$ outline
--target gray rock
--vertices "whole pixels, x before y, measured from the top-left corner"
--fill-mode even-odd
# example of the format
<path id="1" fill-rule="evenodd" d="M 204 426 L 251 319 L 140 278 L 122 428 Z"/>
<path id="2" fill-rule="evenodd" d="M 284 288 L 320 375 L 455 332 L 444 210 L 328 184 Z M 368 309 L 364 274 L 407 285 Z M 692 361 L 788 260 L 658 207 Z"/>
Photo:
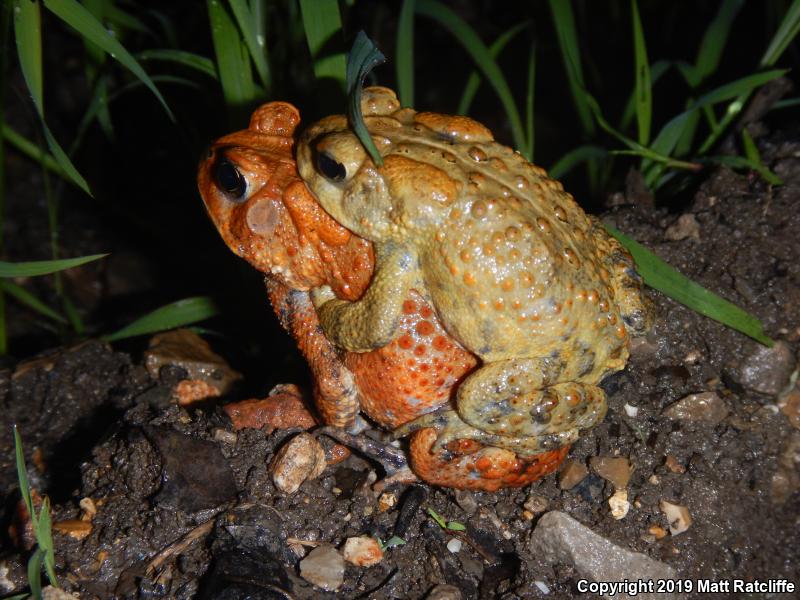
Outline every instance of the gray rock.
<path id="1" fill-rule="evenodd" d="M 452 585 L 441 584 L 434 587 L 426 597 L 426 600 L 462 600 L 463 596 L 459 588 Z"/>
<path id="2" fill-rule="evenodd" d="M 565 513 L 558 511 L 550 511 L 541 517 L 530 539 L 532 549 L 541 554 L 546 561 L 563 563 L 573 566 L 581 577 L 597 582 L 613 582 L 644 580 L 673 579 L 677 578 L 677 572 L 671 567 L 640 553 L 632 552 L 616 545 L 593 531 Z M 646 600 L 660 598 L 681 599 L 686 597 L 680 594 L 658 594 L 645 592 L 632 595 L 621 593 L 614 595 L 616 599 L 631 598 Z"/>
<path id="3" fill-rule="evenodd" d="M 759 345 L 757 349 L 744 360 L 739 370 L 739 382 L 746 388 L 765 394 L 774 396 L 778 394 L 788 385 L 790 377 L 795 367 L 795 358 L 788 344 L 778 340 L 772 348 Z"/>
<path id="4" fill-rule="evenodd" d="M 676 420 L 702 421 L 717 424 L 726 418 L 730 414 L 726 404 L 716 392 L 702 392 L 704 393 L 691 394 L 670 405 L 662 412 L 662 416 Z"/>
<path id="5" fill-rule="evenodd" d="M 342 585 L 345 571 L 345 561 L 341 554 L 332 546 L 328 544 L 321 544 L 310 552 L 300 563 L 300 573 L 301 577 L 316 586 L 326 591 L 334 591 Z"/>

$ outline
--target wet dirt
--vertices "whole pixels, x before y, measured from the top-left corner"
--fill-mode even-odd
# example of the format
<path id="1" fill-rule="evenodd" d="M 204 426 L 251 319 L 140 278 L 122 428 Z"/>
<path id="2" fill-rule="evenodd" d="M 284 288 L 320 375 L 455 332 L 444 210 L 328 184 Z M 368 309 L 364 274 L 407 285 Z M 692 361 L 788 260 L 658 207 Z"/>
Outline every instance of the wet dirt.
<path id="1" fill-rule="evenodd" d="M 574 487 L 563 491 L 554 475 L 525 489 L 486 493 L 464 493 L 422 485 L 394 488 L 399 502 L 383 512 L 370 488 L 372 463 L 355 455 L 287 497 L 276 490 L 269 477 L 268 462 L 291 431 L 234 430 L 218 403 L 183 409 L 172 400 L 169 388 L 150 378 L 142 364 L 98 341 L 59 351 L 1 372 L 0 478 L 4 496 L 2 565 L 16 588 L 25 585 L 24 557 L 6 534 L 17 500 L 10 424 L 17 422 L 23 435 L 32 485 L 53 498 L 55 522 L 81 518 L 80 499 L 91 498 L 96 508 L 89 535 L 80 540 L 55 532 L 57 570 L 65 587 L 87 598 L 424 598 L 437 583 L 456 585 L 464 598 L 572 598 L 580 575 L 573 564 L 552 561 L 531 546 L 531 534 L 543 512 L 526 509 L 535 505 L 565 512 L 615 544 L 667 564 L 687 579 L 788 579 L 800 585 L 798 464 L 791 455 L 799 434 L 776 404 L 795 369 L 800 332 L 800 144 L 788 137 L 773 136 L 761 144 L 762 155 L 785 184 L 773 188 L 756 176 L 722 169 L 711 174 L 683 213 L 622 205 L 603 218 L 636 239 L 691 278 L 762 319 L 769 336 L 786 344 L 766 353 L 759 344 L 650 290 L 658 311 L 653 331 L 635 344 L 628 368 L 603 382 L 609 398 L 608 417 L 574 446 L 569 458 L 588 465 L 590 457 L 625 457 L 634 469 L 627 487 L 630 510 L 623 519 L 612 518 L 608 501 L 615 488 L 592 471 Z M 342 586 L 335 592 L 322 591 L 300 578 L 298 563 L 313 545 L 324 541 L 340 548 L 347 537 L 368 534 L 384 541 L 399 533 L 406 543 L 387 550 L 384 560 L 371 568 L 347 565 Z M 726 409 L 710 421 L 668 418 L 662 411 L 688 395 L 714 391 Z M 687 507 L 692 522 L 686 531 L 672 535 L 659 503 L 663 500 Z M 467 527 L 464 533 L 445 532 L 428 514 L 426 508 Z M 458 553 L 447 548 L 454 535 L 463 541 Z M 550 588 L 546 597 L 537 581 Z"/>

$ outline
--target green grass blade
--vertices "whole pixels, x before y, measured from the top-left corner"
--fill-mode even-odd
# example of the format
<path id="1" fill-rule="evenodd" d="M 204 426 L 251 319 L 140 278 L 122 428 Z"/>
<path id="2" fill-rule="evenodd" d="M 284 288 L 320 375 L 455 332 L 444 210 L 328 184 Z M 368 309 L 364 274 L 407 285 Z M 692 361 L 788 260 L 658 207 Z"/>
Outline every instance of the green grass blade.
<path id="1" fill-rule="evenodd" d="M 264 36 L 259 34 L 260 25 L 251 11 L 246 0 L 228 0 L 231 8 L 248 50 L 260 80 L 268 96 L 271 85 L 271 80 L 267 57 L 267 49 Z"/>
<path id="2" fill-rule="evenodd" d="M 38 523 L 39 525 L 37 538 L 37 543 L 39 547 L 43 552 L 43 560 L 46 572 L 52 586 L 59 587 L 55 571 L 54 546 L 52 536 L 52 525 L 50 511 L 50 503 L 49 499 L 46 495 L 43 500 L 41 509 L 38 516 Z"/>
<path id="3" fill-rule="evenodd" d="M 109 254 L 98 254 L 68 259 L 50 260 L 41 261 L 19 262 L 13 263 L 4 261 L 0 261 L 0 278 L 28 277 L 45 275 L 54 273 L 79 266 L 100 259 Z"/>
<path id="4" fill-rule="evenodd" d="M 789 69 L 773 69 L 741 78 L 717 88 L 702 96 L 692 108 L 699 108 L 707 105 L 711 105 L 731 99 L 741 95 L 748 94 L 768 82 L 787 73 Z"/>
<path id="5" fill-rule="evenodd" d="M 344 90 L 346 65 L 344 53 L 339 52 L 331 54 L 327 53 L 332 40 L 341 35 L 342 23 L 339 7 L 337 0 L 300 0 L 301 13 L 307 42 L 313 61 L 315 75 L 318 79 L 331 78 L 339 82 Z"/>
<path id="6" fill-rule="evenodd" d="M 636 76 L 635 75 L 636 111 L 639 143 L 646 146 L 650 140 L 650 132 L 652 117 L 652 86 L 644 34 L 638 9 L 637 0 L 631 0 L 631 6 L 633 29 L 634 49 Z"/>
<path id="7" fill-rule="evenodd" d="M 246 116 L 249 111 L 249 105 L 256 100 L 256 92 L 253 84 L 251 63 L 246 45 L 242 42 L 239 31 L 220 0 L 207 0 L 207 6 L 217 64 L 218 74 L 226 104 L 232 116 L 233 125 L 246 120 Z"/>
<path id="8" fill-rule="evenodd" d="M 783 181 L 773 172 L 765 166 L 758 156 L 757 160 L 746 156 L 720 155 L 707 156 L 704 160 L 711 164 L 720 164 L 728 166 L 734 169 L 748 169 L 756 172 L 766 181 L 772 185 L 783 185 Z"/>
<path id="9" fill-rule="evenodd" d="M 136 336 L 149 334 L 195 323 L 209 318 L 218 314 L 218 310 L 211 298 L 207 297 L 193 297 L 177 301 L 157 309 L 147 314 L 112 334 L 107 335 L 102 338 L 106 341 L 115 341 Z"/>
<path id="10" fill-rule="evenodd" d="M 364 80 L 371 70 L 386 61 L 385 57 L 364 32 L 360 31 L 355 38 L 353 46 L 347 58 L 346 69 L 347 113 L 354 132 L 377 166 L 383 166 L 383 160 L 365 124 L 361 110 L 361 99 Z"/>
<path id="11" fill-rule="evenodd" d="M 535 145 L 535 130 L 534 115 L 535 93 L 536 63 L 536 47 L 532 44 L 528 66 L 528 70 L 526 96 L 525 110 L 526 116 L 526 133 L 527 145 L 523 154 L 528 161 L 533 162 Z"/>
<path id="12" fill-rule="evenodd" d="M 40 120 L 48 147 L 64 173 L 72 182 L 88 194 L 92 195 L 86 180 L 79 173 L 48 128 L 44 118 L 44 110 L 40 12 L 38 3 L 27 0 L 16 0 L 14 7 L 14 29 L 18 55 L 22 73 Z"/>
<path id="13" fill-rule="evenodd" d="M 763 344 L 770 346 L 774 343 L 764 332 L 762 323 L 756 318 L 740 308 L 703 287 L 685 276 L 639 243 L 610 226 L 605 224 L 606 229 L 626 247 L 635 260 L 637 271 L 643 278 L 646 284 L 662 292 L 671 298 L 697 312 L 713 319 L 747 335 Z"/>
<path id="14" fill-rule="evenodd" d="M 63 324 L 67 324 L 67 319 L 45 304 L 23 287 L 4 279 L 0 279 L 0 289 L 24 305 L 44 316 L 57 322 Z"/>
<path id="15" fill-rule="evenodd" d="M 626 130 L 635 116 L 637 96 L 635 88 L 631 93 L 628 99 L 620 121 L 619 130 Z M 651 64 L 649 68 L 650 72 L 651 88 L 655 86 L 658 81 L 674 63 L 672 61 L 660 60 Z"/>
<path id="16" fill-rule="evenodd" d="M 549 176 L 555 179 L 560 179 L 579 164 L 590 161 L 605 158 L 609 154 L 608 150 L 602 147 L 594 145 L 583 145 L 574 149 L 563 156 L 548 170 Z"/>
<path id="17" fill-rule="evenodd" d="M 65 178 L 70 182 L 75 183 L 69 178 L 65 174 L 61 167 L 52 155 L 43 153 L 40 147 L 20 134 L 7 123 L 2 123 L 3 137 L 6 140 L 19 151 L 55 174 Z"/>
<path id="18" fill-rule="evenodd" d="M 521 150 L 525 148 L 525 137 L 521 119 L 509 87 L 502 72 L 491 56 L 488 49 L 480 39 L 475 31 L 452 10 L 436 0 L 417 0 L 417 12 L 438 22 L 451 32 L 456 39 L 463 45 L 492 87 L 496 91 L 510 123 L 514 146 Z"/>
<path id="19" fill-rule="evenodd" d="M 774 104 L 771 110 L 776 110 L 786 108 L 791 108 L 800 105 L 800 98 L 791 98 L 785 99 L 779 101 Z"/>
<path id="20" fill-rule="evenodd" d="M 33 507 L 26 467 L 24 456 L 22 441 L 16 425 L 13 425 L 13 429 L 15 449 L 15 460 L 20 492 L 33 525 L 34 533 L 38 530 L 38 525 L 36 522 L 36 516 Z"/>
<path id="21" fill-rule="evenodd" d="M 41 570 L 44 557 L 44 551 L 38 547 L 29 559 L 27 567 L 27 574 L 28 580 L 31 590 L 31 596 L 36 600 L 43 600 L 41 577 Z"/>
<path id="22" fill-rule="evenodd" d="M 700 45 L 692 74 L 693 79 L 690 83 L 691 88 L 696 88 L 708 76 L 715 72 L 719 65 L 720 59 L 728 38 L 733 21 L 744 4 L 744 0 L 724 0 L 721 4 L 715 17 L 706 30 Z"/>
<path id="23" fill-rule="evenodd" d="M 150 78 L 138 62 L 124 47 L 113 34 L 76 0 L 44 0 L 44 5 L 58 17 L 73 28 L 82 36 L 101 48 L 130 71 L 152 91 L 167 113 L 171 120 L 176 120 L 167 103 Z"/>
<path id="24" fill-rule="evenodd" d="M 208 58 L 188 51 L 172 49 L 151 49 L 137 54 L 137 58 L 142 61 L 150 61 L 150 60 L 171 62 L 177 64 L 193 69 L 215 79 L 218 79 L 216 69 L 212 60 Z"/>
<path id="25" fill-rule="evenodd" d="M 395 60 L 399 99 L 402 106 L 414 107 L 414 26 L 415 0 L 404 0 L 399 14 Z"/>
<path id="26" fill-rule="evenodd" d="M 553 18 L 564 65 L 567 75 L 573 100 L 584 131 L 589 137 L 593 137 L 595 129 L 590 107 L 586 99 L 585 86 L 578 42 L 578 37 L 572 7 L 571 0 L 549 0 L 549 4 Z"/>
<path id="27" fill-rule="evenodd" d="M 470 75 L 462 95 L 456 113 L 462 115 L 466 115 L 479 88 L 481 81 L 480 75 L 477 71 L 473 71 Z M 503 33 L 493 42 L 489 48 L 489 54 L 494 59 L 497 57 L 516 34 L 530 24 L 526 22 L 515 25 Z"/>
<path id="28" fill-rule="evenodd" d="M 760 62 L 761 67 L 772 66 L 778 60 L 785 50 L 794 39 L 800 31 L 800 0 L 793 0 L 771 41 Z"/>

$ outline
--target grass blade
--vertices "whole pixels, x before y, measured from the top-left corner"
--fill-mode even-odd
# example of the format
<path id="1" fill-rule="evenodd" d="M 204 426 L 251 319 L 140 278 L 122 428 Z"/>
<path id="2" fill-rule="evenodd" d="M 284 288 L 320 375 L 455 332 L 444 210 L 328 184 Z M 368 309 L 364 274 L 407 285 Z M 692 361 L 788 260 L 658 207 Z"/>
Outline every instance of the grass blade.
<path id="1" fill-rule="evenodd" d="M 744 0 L 724 0 L 721 4 L 715 17 L 706 30 L 700 45 L 692 74 L 693 81 L 689 81 L 690 87 L 695 88 L 709 75 L 716 71 L 720 61 L 721 56 L 726 44 L 732 23 L 744 4 Z"/>
<path id="2" fill-rule="evenodd" d="M 33 507 L 26 467 L 21 437 L 19 433 L 16 425 L 13 425 L 13 431 L 15 447 L 15 460 L 19 486 L 21 494 L 27 510 L 34 526 L 34 531 L 39 528 L 36 522 L 36 516 Z"/>
<path id="3" fill-rule="evenodd" d="M 114 333 L 102 337 L 106 341 L 115 341 L 136 336 L 154 333 L 187 325 L 207 319 L 218 314 L 218 310 L 211 298 L 207 297 L 193 297 L 177 301 L 154 310 Z"/>
<path id="4" fill-rule="evenodd" d="M 214 79 L 218 79 L 218 77 L 214 63 L 211 59 L 188 51 L 172 49 L 151 49 L 137 54 L 138 59 L 144 61 L 154 60 L 159 61 L 166 61 L 185 66 L 200 72 Z"/>
<path id="5" fill-rule="evenodd" d="M 43 153 L 41 148 L 37 145 L 21 135 L 7 123 L 3 123 L 3 138 L 6 140 L 19 151 L 49 170 L 73 183 L 76 183 L 67 177 L 61 167 L 52 155 Z"/>
<path id="6" fill-rule="evenodd" d="M 329 78 L 337 80 L 344 90 L 346 68 L 345 61 L 345 54 L 341 52 L 329 53 L 331 41 L 341 36 L 342 26 L 341 17 L 337 0 L 300 0 L 301 13 L 307 42 L 313 60 L 315 76 L 319 79 Z"/>
<path id="7" fill-rule="evenodd" d="M 37 543 L 43 554 L 43 560 L 46 572 L 52 586 L 59 587 L 55 571 L 54 545 L 52 538 L 52 525 L 50 511 L 50 499 L 45 495 L 38 517 L 38 528 Z"/>
<path id="8" fill-rule="evenodd" d="M 628 99 L 620 121 L 619 130 L 626 130 L 635 116 L 637 96 L 635 88 L 631 93 Z M 664 60 L 660 60 L 651 64 L 649 68 L 650 72 L 651 85 L 651 89 L 673 64 L 673 62 Z"/>
<path id="9" fill-rule="evenodd" d="M 723 85 L 709 92 L 701 97 L 693 107 L 695 109 L 725 101 L 741 95 L 748 94 L 768 82 L 787 73 L 789 69 L 774 69 L 744 77 Z"/>
<path id="10" fill-rule="evenodd" d="M 626 247 L 635 260 L 637 271 L 643 278 L 646 284 L 662 292 L 671 298 L 697 312 L 743 333 L 765 345 L 772 346 L 775 342 L 765 334 L 762 323 L 756 318 L 740 308 L 703 287 L 685 276 L 642 245 L 609 225 L 605 225 L 606 229 Z"/>
<path id="11" fill-rule="evenodd" d="M 414 106 L 414 24 L 415 0 L 404 0 L 399 14 L 395 60 L 399 99 L 402 106 Z"/>
<path id="12" fill-rule="evenodd" d="M 550 7 L 566 72 L 575 106 L 584 131 L 589 137 L 593 137 L 595 130 L 590 108 L 586 98 L 585 86 L 578 42 L 578 37 L 572 7 L 571 0 L 549 0 Z"/>
<path id="13" fill-rule="evenodd" d="M 363 119 L 361 108 L 361 99 L 364 80 L 371 70 L 386 61 L 385 57 L 364 32 L 360 31 L 355 38 L 353 46 L 348 56 L 346 67 L 347 111 L 350 123 L 356 135 L 377 166 L 383 166 L 383 159 L 376 147 Z"/>
<path id="14" fill-rule="evenodd" d="M 36 600 L 43 600 L 41 577 L 41 571 L 44 554 L 43 549 L 37 548 L 29 559 L 27 567 L 27 574 L 28 580 L 31 590 L 31 596 Z"/>
<path id="15" fill-rule="evenodd" d="M 44 119 L 44 111 L 40 11 L 38 3 L 25 0 L 16 0 L 14 7 L 14 30 L 17 49 L 21 70 L 43 129 L 44 136 L 50 150 L 62 171 L 71 181 L 89 195 L 92 195 L 87 182 L 77 170 L 50 131 Z"/>
<path id="16" fill-rule="evenodd" d="M 481 81 L 480 75 L 477 71 L 473 71 L 469 76 L 467 83 L 461 97 L 457 110 L 457 114 L 466 115 L 479 88 Z M 492 44 L 489 48 L 489 54 L 494 59 L 500 54 L 505 47 L 518 32 L 528 26 L 527 22 L 515 25 L 499 36 Z"/>
<path id="17" fill-rule="evenodd" d="M 106 29 L 88 10 L 75 0 L 44 0 L 44 5 L 63 21 L 72 27 L 82 36 L 98 46 L 134 74 L 156 97 L 164 108 L 171 120 L 175 122 L 175 117 L 164 99 L 148 75 L 137 61 L 124 47 L 111 32 Z"/>
<path id="18" fill-rule="evenodd" d="M 246 46 L 242 41 L 238 30 L 232 19 L 219 0 L 207 0 L 207 6 L 217 64 L 218 75 L 222 86 L 223 96 L 230 113 L 233 126 L 240 122 L 246 122 L 246 117 L 249 110 L 249 105 L 256 100 L 255 88 L 253 84 L 251 64 Z"/>
<path id="19" fill-rule="evenodd" d="M 79 266 L 99 259 L 109 255 L 107 254 L 97 254 L 68 259 L 50 260 L 41 261 L 19 262 L 13 263 L 4 261 L 0 261 L 0 278 L 26 277 L 46 275 L 54 273 Z"/>
<path id="20" fill-rule="evenodd" d="M 637 0 L 631 0 L 636 77 L 635 75 L 636 111 L 639 143 L 646 146 L 649 142 L 652 117 L 652 90 L 650 73 L 645 40 L 638 8 Z"/>
<path id="21" fill-rule="evenodd" d="M 525 149 L 525 137 L 521 119 L 509 87 L 502 72 L 477 34 L 468 24 L 449 8 L 436 0 L 417 0 L 417 12 L 422 15 L 434 19 L 450 31 L 453 35 L 464 47 L 497 93 L 509 120 L 515 149 Z"/>
<path id="22" fill-rule="evenodd" d="M 773 172 L 766 167 L 761 160 L 751 138 L 750 143 L 754 145 L 750 151 L 755 150 L 756 159 L 746 156 L 720 155 L 706 157 L 704 160 L 712 164 L 720 164 L 728 166 L 734 169 L 748 169 L 756 172 L 766 181 L 772 185 L 783 185 L 783 181 Z M 745 152 L 749 151 L 745 142 Z"/>
<path id="23" fill-rule="evenodd" d="M 536 46 L 532 45 L 529 59 L 525 108 L 526 112 L 526 131 L 527 145 L 523 154 L 529 162 L 533 162 L 535 144 L 534 115 L 535 89 L 536 65 Z"/>
<path id="24" fill-rule="evenodd" d="M 778 29 L 772 39 L 760 62 L 761 67 L 772 66 L 777 61 L 785 50 L 794 39 L 800 31 L 800 0 L 794 0 L 784 16 Z"/>
<path id="25" fill-rule="evenodd" d="M 594 145 L 582 145 L 569 152 L 559 159 L 548 171 L 548 175 L 555 179 L 559 179 L 565 175 L 576 166 L 582 163 L 598 159 L 605 158 L 609 153 L 605 148 Z"/>
<path id="26" fill-rule="evenodd" d="M 8 280 L 0 279 L 0 288 L 4 292 L 13 297 L 22 304 L 44 316 L 57 322 L 65 325 L 69 322 L 63 316 L 48 306 L 24 288 Z"/>
<path id="27" fill-rule="evenodd" d="M 260 80 L 268 96 L 271 85 L 271 80 L 267 57 L 267 49 L 264 36 L 259 34 L 260 24 L 256 19 L 245 0 L 229 0 L 230 6 L 254 64 Z"/>

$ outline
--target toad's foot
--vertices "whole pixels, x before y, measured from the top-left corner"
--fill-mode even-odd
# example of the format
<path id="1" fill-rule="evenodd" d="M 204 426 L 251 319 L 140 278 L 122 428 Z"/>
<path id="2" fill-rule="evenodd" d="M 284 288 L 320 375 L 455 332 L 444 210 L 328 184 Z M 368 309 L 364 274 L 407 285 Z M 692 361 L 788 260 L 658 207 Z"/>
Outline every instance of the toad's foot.
<path id="1" fill-rule="evenodd" d="M 421 416 L 398 428 L 393 433 L 394 438 L 400 438 L 423 429 L 433 429 L 436 433 L 436 439 L 430 448 L 430 453 L 446 457 L 450 453 L 457 452 L 460 446 L 471 446 L 474 441 L 482 446 L 495 447 L 511 451 L 521 458 L 529 458 L 547 450 L 563 447 L 574 442 L 578 436 L 577 430 L 564 432 L 545 440 L 535 437 L 516 437 L 487 432 L 472 426 L 464 421 L 457 412 L 451 409 L 441 409 Z"/>
<path id="2" fill-rule="evenodd" d="M 376 461 L 384 468 L 387 477 L 379 482 L 384 487 L 394 483 L 412 483 L 418 480 L 410 470 L 405 453 L 399 448 L 395 447 L 389 443 L 384 443 L 373 439 L 363 434 L 354 435 L 338 428 L 326 426 L 313 431 L 315 436 L 324 435 L 337 441 L 343 445 L 355 450 Z"/>

